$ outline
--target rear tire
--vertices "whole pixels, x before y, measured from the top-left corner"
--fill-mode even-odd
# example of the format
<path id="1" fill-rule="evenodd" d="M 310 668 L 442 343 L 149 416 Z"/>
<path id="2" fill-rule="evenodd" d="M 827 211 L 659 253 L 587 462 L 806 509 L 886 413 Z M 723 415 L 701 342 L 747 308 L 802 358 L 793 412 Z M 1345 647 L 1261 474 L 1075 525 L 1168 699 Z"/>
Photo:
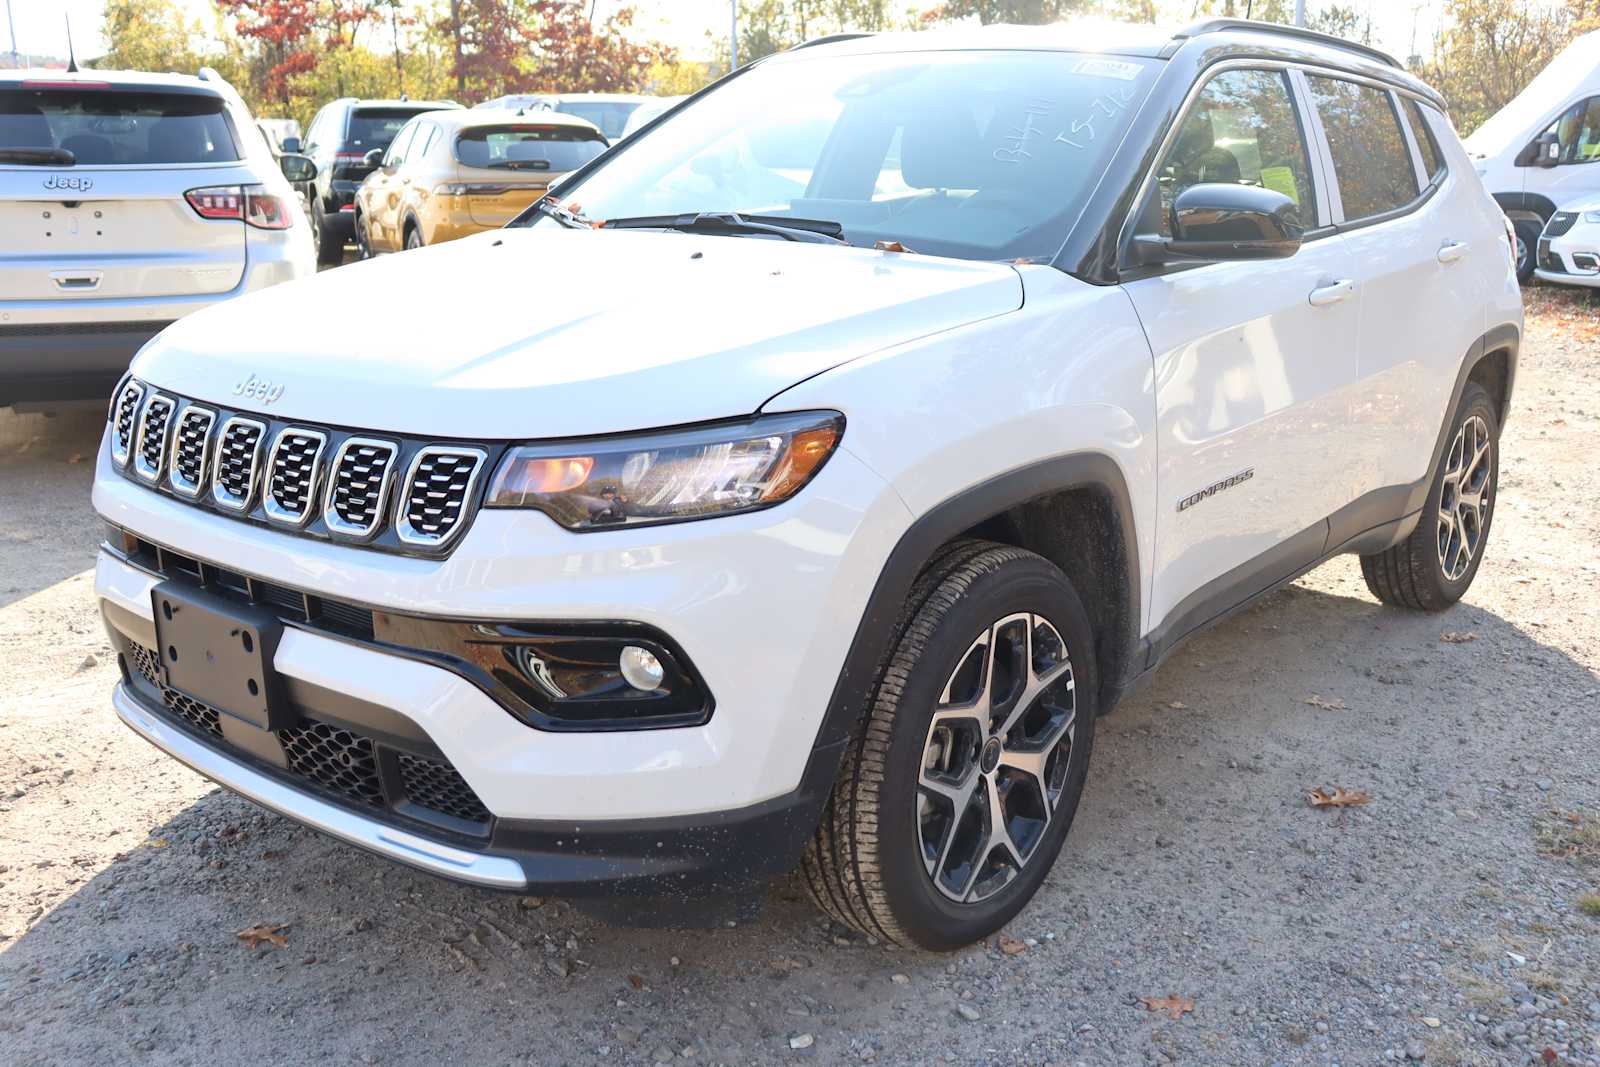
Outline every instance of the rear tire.
<path id="1" fill-rule="evenodd" d="M 1382 552 L 1361 557 L 1362 574 L 1371 593 L 1383 603 L 1431 612 L 1443 610 L 1458 601 L 1470 586 L 1482 560 L 1490 531 L 1497 492 L 1499 424 L 1487 390 L 1475 382 L 1468 382 L 1458 406 L 1417 527 L 1404 541 Z"/>
<path id="2" fill-rule="evenodd" d="M 1532 278 L 1537 264 L 1537 254 L 1538 240 L 1543 230 L 1543 224 L 1529 220 L 1515 220 L 1513 226 L 1517 240 L 1517 261 L 1516 270 L 1519 283 L 1526 283 Z"/>
<path id="3" fill-rule="evenodd" d="M 321 207 L 320 197 L 313 195 L 309 213 L 318 264 L 326 266 L 339 264 L 343 260 L 344 244 L 337 236 L 329 233 Z"/>
<path id="4" fill-rule="evenodd" d="M 948 547 L 917 580 L 901 619 L 896 643 L 878 676 L 861 733 L 847 748 L 832 796 L 802 862 L 802 876 L 816 904 L 836 920 L 882 941 L 949 951 L 994 933 L 1026 906 L 1054 864 L 1076 811 L 1085 781 L 1097 708 L 1092 631 L 1079 598 L 1059 568 L 1031 552 L 987 542 L 963 541 Z"/>
<path id="5" fill-rule="evenodd" d="M 354 220 L 355 241 L 357 249 L 357 259 L 362 260 L 373 258 L 370 235 L 364 213 L 357 209 Z"/>
<path id="6" fill-rule="evenodd" d="M 405 250 L 419 249 L 425 246 L 420 233 L 420 229 L 417 225 L 413 224 L 406 229 L 404 240 L 404 246 Z"/>

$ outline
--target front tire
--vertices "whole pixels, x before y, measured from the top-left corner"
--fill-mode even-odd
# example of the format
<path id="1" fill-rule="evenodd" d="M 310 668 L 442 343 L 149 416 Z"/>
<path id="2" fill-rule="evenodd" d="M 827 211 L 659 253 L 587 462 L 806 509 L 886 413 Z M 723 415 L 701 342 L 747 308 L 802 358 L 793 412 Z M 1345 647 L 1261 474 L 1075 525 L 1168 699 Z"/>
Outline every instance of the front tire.
<path id="1" fill-rule="evenodd" d="M 404 249 L 407 250 L 419 249 L 425 246 L 420 232 L 420 228 L 415 224 L 413 224 L 406 229 L 404 241 Z"/>
<path id="2" fill-rule="evenodd" d="M 1487 390 L 1475 382 L 1468 382 L 1458 407 L 1418 525 L 1406 540 L 1382 552 L 1361 557 L 1362 574 L 1371 593 L 1385 604 L 1438 612 L 1457 602 L 1470 586 L 1482 560 L 1490 530 L 1497 491 L 1499 423 Z"/>
<path id="3" fill-rule="evenodd" d="M 877 679 L 862 734 L 847 747 L 833 794 L 802 862 L 803 878 L 817 904 L 835 919 L 879 940 L 936 950 L 951 950 L 996 932 L 1028 903 L 1044 880 L 1062 847 L 1083 790 L 1095 724 L 1097 691 L 1090 623 L 1077 594 L 1059 568 L 1031 552 L 987 542 L 958 542 L 936 559 L 913 587 L 894 648 Z"/>
<path id="4" fill-rule="evenodd" d="M 1517 244 L 1516 251 L 1516 270 L 1518 283 L 1526 284 L 1532 277 L 1537 264 L 1537 253 L 1538 241 L 1543 229 L 1542 223 L 1529 220 L 1516 220 L 1513 224 Z"/>
<path id="5" fill-rule="evenodd" d="M 372 259 L 374 254 L 372 250 L 371 240 L 366 217 L 358 207 L 353 221 L 357 248 L 357 258 L 361 260 Z"/>

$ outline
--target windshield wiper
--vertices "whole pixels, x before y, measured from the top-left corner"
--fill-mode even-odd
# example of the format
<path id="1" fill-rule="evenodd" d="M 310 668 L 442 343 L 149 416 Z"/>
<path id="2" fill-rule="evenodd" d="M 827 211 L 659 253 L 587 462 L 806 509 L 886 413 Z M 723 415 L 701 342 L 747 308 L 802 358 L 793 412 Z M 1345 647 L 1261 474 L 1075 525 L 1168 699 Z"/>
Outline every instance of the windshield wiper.
<path id="1" fill-rule="evenodd" d="M 648 228 L 672 229 L 687 232 L 770 235 L 791 241 L 836 244 L 849 244 L 842 238 L 843 226 L 836 221 L 757 215 L 745 215 L 733 212 L 701 212 L 676 215 L 645 216 L 604 220 L 605 229 Z"/>
<path id="2" fill-rule="evenodd" d="M 533 210 L 548 216 L 566 228 L 593 228 L 593 221 L 559 204 L 545 195 L 531 205 Z"/>
<path id="3" fill-rule="evenodd" d="M 62 148 L 43 146 L 45 147 L 22 147 L 0 148 L 0 163 L 9 163 L 26 165 L 63 166 L 73 166 L 77 160 L 73 152 Z"/>
<path id="4" fill-rule="evenodd" d="M 539 170 L 550 170 L 550 163 L 546 160 L 502 160 L 487 164 L 486 169 Z"/>

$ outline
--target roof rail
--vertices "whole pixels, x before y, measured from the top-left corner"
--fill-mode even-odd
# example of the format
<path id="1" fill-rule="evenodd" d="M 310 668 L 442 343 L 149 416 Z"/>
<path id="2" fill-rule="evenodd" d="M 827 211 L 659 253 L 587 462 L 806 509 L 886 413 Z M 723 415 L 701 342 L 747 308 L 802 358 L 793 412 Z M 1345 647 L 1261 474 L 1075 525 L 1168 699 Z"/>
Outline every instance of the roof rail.
<path id="1" fill-rule="evenodd" d="M 828 35 L 808 40 L 794 46 L 787 50 L 792 52 L 802 49 L 820 45 L 836 43 L 874 36 L 872 32 L 848 32 Z"/>
<path id="2" fill-rule="evenodd" d="M 1195 22 L 1172 34 L 1175 40 L 1189 39 L 1207 33 L 1231 30 L 1250 30 L 1311 41 L 1356 52 L 1402 70 L 1404 66 L 1393 56 L 1377 48 L 1306 28 L 1252 19 L 1214 18 Z"/>

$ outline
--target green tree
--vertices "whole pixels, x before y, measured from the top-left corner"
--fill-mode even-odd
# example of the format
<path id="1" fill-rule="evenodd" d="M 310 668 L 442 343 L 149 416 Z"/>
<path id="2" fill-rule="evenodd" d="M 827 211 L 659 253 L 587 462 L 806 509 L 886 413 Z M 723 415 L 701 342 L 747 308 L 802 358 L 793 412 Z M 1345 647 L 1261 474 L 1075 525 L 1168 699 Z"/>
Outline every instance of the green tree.
<path id="1" fill-rule="evenodd" d="M 1571 16 L 1567 10 L 1525 3 L 1520 0 L 1447 0 L 1443 27 L 1436 38 L 1433 59 L 1419 65 L 1418 74 L 1440 91 L 1449 104 L 1456 126 L 1465 135 L 1506 104 L 1540 72 L 1570 39 Z"/>
<path id="2" fill-rule="evenodd" d="M 107 51 L 94 64 L 103 69 L 190 73 L 196 72 L 202 62 L 197 46 L 203 36 L 199 22 L 186 20 L 182 11 L 173 0 L 107 0 L 104 13 L 104 36 L 108 45 Z"/>

